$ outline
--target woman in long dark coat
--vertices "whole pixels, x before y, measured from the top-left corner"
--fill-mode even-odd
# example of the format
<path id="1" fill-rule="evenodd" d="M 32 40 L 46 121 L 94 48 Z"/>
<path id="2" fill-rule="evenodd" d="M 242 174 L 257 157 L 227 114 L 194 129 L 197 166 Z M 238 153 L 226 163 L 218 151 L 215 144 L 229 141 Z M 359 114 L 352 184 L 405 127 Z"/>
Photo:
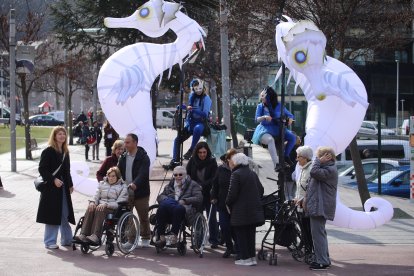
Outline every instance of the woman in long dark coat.
<path id="1" fill-rule="evenodd" d="M 248 161 L 248 157 L 242 153 L 237 153 L 230 158 L 229 165 L 232 170 L 228 194 L 226 200 L 226 204 L 230 210 L 230 221 L 235 233 L 238 250 L 238 256 L 239 260 L 234 261 L 236 265 L 241 265 L 252 266 L 257 264 L 255 257 L 255 243 L 256 227 L 264 224 L 264 212 L 260 200 L 264 193 L 264 189 L 257 175 L 249 168 Z"/>
<path id="2" fill-rule="evenodd" d="M 218 230 L 217 215 L 216 206 L 214 205 L 211 206 L 210 197 L 210 193 L 212 186 L 213 179 L 216 173 L 217 168 L 217 164 L 216 160 L 212 155 L 210 148 L 206 142 L 198 142 L 194 149 L 193 154 L 188 163 L 186 169 L 188 175 L 202 187 L 203 201 L 203 208 L 206 212 L 208 217 L 211 208 L 211 213 L 209 223 L 209 241 L 212 249 L 218 248 Z"/>
<path id="3" fill-rule="evenodd" d="M 61 246 L 70 246 L 72 239 L 72 230 L 69 223 L 75 224 L 75 220 L 74 215 L 71 197 L 73 190 L 73 185 L 70 173 L 70 159 L 67 144 L 67 134 L 65 128 L 58 126 L 52 130 L 48 143 L 49 146 L 42 152 L 39 165 L 39 173 L 47 183 L 45 189 L 41 192 L 36 222 L 45 224 L 44 244 L 47 249 L 58 249 L 57 241 L 57 237 L 59 229 L 61 234 Z M 61 165 L 62 165 L 57 173 L 53 177 L 53 172 Z"/>

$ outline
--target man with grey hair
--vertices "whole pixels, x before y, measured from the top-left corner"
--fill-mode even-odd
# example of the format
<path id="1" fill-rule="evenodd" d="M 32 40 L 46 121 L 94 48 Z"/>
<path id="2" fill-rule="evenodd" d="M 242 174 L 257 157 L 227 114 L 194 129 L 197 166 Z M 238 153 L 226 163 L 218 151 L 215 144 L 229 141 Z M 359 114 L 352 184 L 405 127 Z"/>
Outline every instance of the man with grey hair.
<path id="1" fill-rule="evenodd" d="M 140 231 L 141 241 L 138 247 L 149 247 L 150 243 L 150 228 L 148 215 L 149 207 L 149 199 L 150 193 L 149 176 L 150 160 L 146 152 L 143 148 L 138 146 L 138 138 L 136 134 L 128 133 L 124 141 L 124 146 L 126 151 L 120 158 L 117 165 L 121 172 L 123 178 L 128 186 L 129 190 L 132 191 L 133 205 L 138 213 L 140 224 Z"/>
<path id="2" fill-rule="evenodd" d="M 177 243 L 179 231 L 183 220 L 187 218 L 187 222 L 191 223 L 194 218 L 198 208 L 200 209 L 203 199 L 201 187 L 187 175 L 185 167 L 181 166 L 174 167 L 173 174 L 174 178 L 170 182 L 164 189 L 164 190 L 157 198 L 159 205 L 156 216 L 157 222 L 157 232 L 159 235 L 159 239 L 154 244 L 161 249 L 167 245 L 167 240 L 169 241 L 169 245 L 173 246 Z M 165 230 L 167 224 L 172 224 L 170 233 L 166 236 Z"/>

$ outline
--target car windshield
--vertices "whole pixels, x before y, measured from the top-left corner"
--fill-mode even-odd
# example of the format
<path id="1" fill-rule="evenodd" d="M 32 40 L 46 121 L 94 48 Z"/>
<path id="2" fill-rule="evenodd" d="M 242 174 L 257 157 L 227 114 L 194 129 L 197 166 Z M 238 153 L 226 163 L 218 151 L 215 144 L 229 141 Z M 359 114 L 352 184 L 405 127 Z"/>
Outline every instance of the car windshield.
<path id="1" fill-rule="evenodd" d="M 383 129 L 387 128 L 385 124 L 381 123 L 381 128 Z M 377 129 L 378 127 L 378 122 L 373 122 L 373 124 L 374 124 Z"/>
<path id="2" fill-rule="evenodd" d="M 401 171 L 389 170 L 388 171 L 384 171 L 381 175 L 381 182 L 383 183 L 387 183 L 392 179 L 401 173 Z M 374 176 L 372 179 L 372 180 L 367 179 L 367 181 L 375 183 L 378 183 L 378 176 Z"/>

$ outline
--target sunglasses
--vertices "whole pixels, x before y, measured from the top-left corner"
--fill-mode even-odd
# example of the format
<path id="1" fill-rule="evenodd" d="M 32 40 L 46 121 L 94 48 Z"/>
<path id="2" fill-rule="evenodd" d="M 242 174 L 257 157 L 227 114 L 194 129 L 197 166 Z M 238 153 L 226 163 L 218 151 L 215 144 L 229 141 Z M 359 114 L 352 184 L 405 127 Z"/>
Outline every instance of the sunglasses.
<path id="1" fill-rule="evenodd" d="M 181 173 L 177 173 L 179 174 L 172 174 L 175 176 L 173 177 L 182 176 L 184 175 Z"/>

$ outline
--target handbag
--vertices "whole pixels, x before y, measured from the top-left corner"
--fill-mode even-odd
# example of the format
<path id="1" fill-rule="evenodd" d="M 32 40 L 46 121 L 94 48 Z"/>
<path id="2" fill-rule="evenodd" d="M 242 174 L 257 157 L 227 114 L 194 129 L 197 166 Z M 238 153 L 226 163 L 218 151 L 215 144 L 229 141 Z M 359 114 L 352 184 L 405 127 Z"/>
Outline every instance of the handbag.
<path id="1" fill-rule="evenodd" d="M 86 143 L 90 146 L 95 145 L 97 142 L 95 137 L 91 136 L 89 138 L 88 136 Z"/>
<path id="2" fill-rule="evenodd" d="M 34 181 L 34 185 L 36 190 L 40 192 L 44 191 L 46 187 L 47 183 L 48 182 L 44 180 L 42 176 L 38 176 Z M 52 175 L 55 176 L 56 174 L 60 169 L 63 163 L 65 156 L 65 152 L 62 159 L 62 162 L 58 168 L 54 171 Z"/>

